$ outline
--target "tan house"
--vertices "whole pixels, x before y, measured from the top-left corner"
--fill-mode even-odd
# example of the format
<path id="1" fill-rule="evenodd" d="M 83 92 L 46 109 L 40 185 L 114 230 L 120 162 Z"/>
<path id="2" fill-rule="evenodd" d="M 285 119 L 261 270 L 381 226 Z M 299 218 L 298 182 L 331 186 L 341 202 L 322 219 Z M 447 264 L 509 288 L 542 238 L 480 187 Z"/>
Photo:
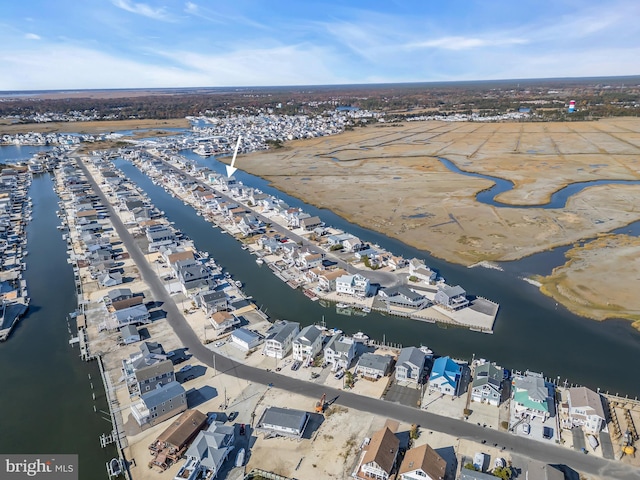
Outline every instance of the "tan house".
<path id="1" fill-rule="evenodd" d="M 240 324 L 240 320 L 232 314 L 226 311 L 218 311 L 220 312 L 213 313 L 210 317 L 210 321 L 215 330 L 224 330 L 232 327 L 236 325 Z"/>
<path id="2" fill-rule="evenodd" d="M 398 458 L 398 454 L 400 442 L 397 437 L 387 425 L 374 434 L 371 439 L 355 476 L 355 478 L 362 480 L 374 479 L 379 480 L 388 480 Z"/>
<path id="3" fill-rule="evenodd" d="M 399 480 L 444 480 L 446 473 L 447 463 L 439 454 L 428 445 L 424 444 L 422 446 L 408 450 L 405 455 L 398 472 L 398 476 Z"/>

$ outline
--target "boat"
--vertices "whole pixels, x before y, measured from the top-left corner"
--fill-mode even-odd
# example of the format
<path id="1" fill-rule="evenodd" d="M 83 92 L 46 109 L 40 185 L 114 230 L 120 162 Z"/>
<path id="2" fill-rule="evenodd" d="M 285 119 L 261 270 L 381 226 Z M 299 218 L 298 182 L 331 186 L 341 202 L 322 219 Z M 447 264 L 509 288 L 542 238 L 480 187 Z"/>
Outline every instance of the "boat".
<path id="1" fill-rule="evenodd" d="M 371 312 L 371 308 L 369 307 L 363 307 L 362 310 L 364 313 L 369 313 Z"/>
<path id="2" fill-rule="evenodd" d="M 238 452 L 237 457 L 236 455 L 235 466 L 238 467 L 242 467 L 244 464 L 245 449 L 243 448 L 241 448 Z"/>
<path id="3" fill-rule="evenodd" d="M 242 244 L 244 245 L 241 245 L 241 249 L 243 250 L 247 250 L 248 248 L 248 246 L 246 244 Z"/>
<path id="4" fill-rule="evenodd" d="M 369 340 L 369 336 L 360 331 L 353 335 L 353 339 L 358 342 L 365 342 Z"/>
<path id="5" fill-rule="evenodd" d="M 242 282 L 238 280 L 237 280 L 234 282 L 236 287 L 238 288 L 242 288 Z"/>
<path id="6" fill-rule="evenodd" d="M 108 463 L 108 472 L 110 477 L 114 477 L 119 476 L 122 472 L 122 466 L 119 458 L 112 458 Z"/>
<path id="7" fill-rule="evenodd" d="M 349 308 L 349 305 L 345 303 L 340 303 L 336 304 L 337 309 L 338 308 L 340 308 L 344 309 Z"/>
<path id="8" fill-rule="evenodd" d="M 258 265 L 260 265 L 264 264 L 264 260 L 262 258 L 258 258 L 255 260 Z"/>

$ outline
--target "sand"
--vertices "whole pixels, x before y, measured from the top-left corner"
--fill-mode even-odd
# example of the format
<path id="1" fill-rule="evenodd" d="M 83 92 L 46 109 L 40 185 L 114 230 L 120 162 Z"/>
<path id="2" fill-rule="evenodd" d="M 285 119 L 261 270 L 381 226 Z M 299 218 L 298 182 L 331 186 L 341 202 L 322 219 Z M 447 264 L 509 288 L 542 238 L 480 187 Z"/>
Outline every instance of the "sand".
<path id="1" fill-rule="evenodd" d="M 640 120 L 635 118 L 615 118 L 595 122 L 565 123 L 480 123 L 414 122 L 399 126 L 373 125 L 335 136 L 289 142 L 283 149 L 251 154 L 238 159 L 237 167 L 268 179 L 277 188 L 317 206 L 330 209 L 350 221 L 381 232 L 451 262 L 468 265 L 483 261 L 501 261 L 514 260 L 561 245 L 571 244 L 606 233 L 640 219 L 640 210 L 636 208 L 640 194 L 640 185 L 605 185 L 590 187 L 570 197 L 564 208 L 546 209 L 534 207 L 548 201 L 552 193 L 571 183 L 603 179 L 640 180 Z M 514 188 L 495 199 L 506 204 L 527 206 L 510 208 L 487 205 L 476 201 L 476 193 L 493 186 L 493 181 L 450 172 L 436 157 L 450 159 L 462 170 L 495 176 L 514 182 Z M 602 283 L 595 288 L 598 297 L 609 296 L 612 304 L 623 305 L 633 282 L 624 277 L 616 289 Z M 568 285 L 574 281 L 569 265 L 565 272 Z M 631 318 L 624 309 L 611 314 Z M 607 250 L 610 256 L 617 258 L 616 248 Z M 600 258 L 593 258 L 596 268 Z"/>

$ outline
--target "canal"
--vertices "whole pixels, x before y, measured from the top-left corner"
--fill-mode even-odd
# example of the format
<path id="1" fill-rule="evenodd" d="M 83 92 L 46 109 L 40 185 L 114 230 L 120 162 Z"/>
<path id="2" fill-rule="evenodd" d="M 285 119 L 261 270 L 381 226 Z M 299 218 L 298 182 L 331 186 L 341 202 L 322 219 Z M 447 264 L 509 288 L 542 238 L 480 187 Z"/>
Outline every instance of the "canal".
<path id="1" fill-rule="evenodd" d="M 456 328 L 439 326 L 396 317 L 390 317 L 374 312 L 364 317 L 338 315 L 334 309 L 324 308 L 316 302 L 310 302 L 299 290 L 293 290 L 276 278 L 266 266 L 258 266 L 253 256 L 240 248 L 239 242 L 215 229 L 191 208 L 167 193 L 127 161 L 117 160 L 116 164 L 123 172 L 149 194 L 150 199 L 177 227 L 191 238 L 199 249 L 208 251 L 217 262 L 245 284 L 245 291 L 272 317 L 297 321 L 305 325 L 325 321 L 327 326 L 339 328 L 349 333 L 363 331 L 375 339 L 407 345 L 428 345 L 438 354 L 447 354 L 456 358 L 469 359 L 473 356 L 487 358 L 511 369 L 543 371 L 546 376 L 625 395 L 640 396 L 640 386 L 631 368 L 622 370 L 614 365 L 625 365 L 640 352 L 640 333 L 632 329 L 627 321 L 594 322 L 574 315 L 519 278 L 523 273 L 513 261 L 505 271 L 477 268 L 471 269 L 445 262 L 395 240 L 351 224 L 331 212 L 309 206 L 272 188 L 264 180 L 239 171 L 236 175 L 243 183 L 277 196 L 293 206 L 300 206 L 313 215 L 318 214 L 326 223 L 353 233 L 363 239 L 409 258 L 424 258 L 430 266 L 437 268 L 450 284 L 461 284 L 471 295 L 480 295 L 501 304 L 493 336 Z M 222 173 L 225 167 L 216 160 L 200 160 L 214 170 Z"/>
<path id="2" fill-rule="evenodd" d="M 100 479 L 106 477 L 105 462 L 115 455 L 115 448 L 100 449 L 99 435 L 110 432 L 110 423 L 102 419 L 109 417 L 99 411 L 108 411 L 101 378 L 96 364 L 80 361 L 78 348 L 69 346 L 70 336 L 66 319 L 69 312 L 74 311 L 77 303 L 72 267 L 67 262 L 66 245 L 56 227 L 59 223 L 56 213 L 58 198 L 53 189 L 52 177 L 48 174 L 34 177 L 29 193 L 33 201 L 33 221 L 27 225 L 28 248 L 27 269 L 24 273 L 31 301 L 27 314 L 18 324 L 8 340 L 0 345 L 0 412 L 0 452 L 22 454 L 78 454 L 80 478 Z"/>

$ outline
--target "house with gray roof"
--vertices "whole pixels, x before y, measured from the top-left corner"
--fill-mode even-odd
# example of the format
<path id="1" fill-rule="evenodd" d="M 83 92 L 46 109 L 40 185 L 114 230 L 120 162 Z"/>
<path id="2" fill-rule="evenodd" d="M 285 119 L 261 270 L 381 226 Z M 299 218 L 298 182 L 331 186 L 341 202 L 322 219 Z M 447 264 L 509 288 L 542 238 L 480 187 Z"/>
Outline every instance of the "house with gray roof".
<path id="1" fill-rule="evenodd" d="M 386 355 L 381 355 L 367 352 L 367 353 L 362 354 L 357 363 L 355 369 L 355 373 L 367 378 L 376 380 L 389 374 L 394 360 L 392 356 Z"/>
<path id="2" fill-rule="evenodd" d="M 231 343 L 240 349 L 247 352 L 251 350 L 261 344 L 263 340 L 262 336 L 250 330 L 242 328 L 238 328 L 233 331 L 231 335 Z"/>
<path id="3" fill-rule="evenodd" d="M 144 304 L 139 304 L 130 307 L 114 311 L 112 314 L 112 318 L 116 321 L 117 327 L 119 328 L 125 325 L 137 325 L 150 323 L 150 315 L 147 308 Z"/>
<path id="4" fill-rule="evenodd" d="M 307 231 L 311 231 L 318 227 L 322 226 L 324 224 L 321 219 L 317 216 L 312 216 L 307 218 L 300 218 L 299 223 L 300 227 Z"/>
<path id="5" fill-rule="evenodd" d="M 573 387 L 568 389 L 567 394 L 568 412 L 571 420 L 574 426 L 580 426 L 588 434 L 598 435 L 599 433 L 606 424 L 606 419 L 602 403 L 602 397 L 597 393 L 585 387 Z"/>
<path id="6" fill-rule="evenodd" d="M 202 291 L 208 291 L 214 287 L 215 287 L 215 282 L 212 276 L 211 270 L 206 265 L 196 265 L 198 264 L 181 267 L 176 268 L 178 280 L 180 281 L 184 294 L 188 296 L 196 294 Z"/>
<path id="7" fill-rule="evenodd" d="M 328 364 L 332 365 L 332 371 L 336 371 L 340 369 L 349 369 L 355 357 L 356 350 L 356 346 L 353 338 L 342 335 L 333 335 L 324 348 L 324 362 Z"/>
<path id="8" fill-rule="evenodd" d="M 256 431 L 265 433 L 266 436 L 284 436 L 297 438 L 301 438 L 308 423 L 310 416 L 308 412 L 298 410 L 276 407 L 268 407 L 263 413 L 256 425 Z"/>
<path id="9" fill-rule="evenodd" d="M 137 423 L 141 426 L 148 424 L 152 426 L 162 422 L 186 410 L 187 408 L 186 392 L 184 388 L 180 383 L 174 381 L 169 383 L 158 385 L 157 388 L 142 395 L 140 401 L 131 405 L 131 412 Z"/>
<path id="10" fill-rule="evenodd" d="M 291 351 L 293 340 L 299 332 L 300 323 L 283 320 L 278 320 L 267 330 L 263 353 L 268 356 L 280 359 L 284 358 Z"/>
<path id="11" fill-rule="evenodd" d="M 126 345 L 137 342 L 141 340 L 140 334 L 137 329 L 134 325 L 129 324 L 124 326 L 120 328 L 120 334 L 122 338 L 122 342 Z"/>
<path id="12" fill-rule="evenodd" d="M 322 348 L 323 339 L 322 330 L 314 325 L 309 325 L 300 331 L 292 342 L 293 354 L 293 359 L 310 364 L 313 360 L 320 352 Z"/>
<path id="13" fill-rule="evenodd" d="M 235 437 L 234 427 L 230 425 L 225 425 L 220 422 L 213 422 L 206 431 L 200 431 L 191 445 L 187 450 L 185 455 L 187 459 L 184 466 L 181 471 L 188 470 L 192 473 L 188 476 L 189 479 L 204 478 L 215 478 L 218 474 L 223 464 L 233 450 Z M 186 478 L 179 473 L 175 478 Z"/>
<path id="14" fill-rule="evenodd" d="M 110 290 L 107 294 L 111 302 L 114 302 L 126 299 L 131 298 L 133 295 L 132 291 L 128 288 L 117 288 Z"/>
<path id="15" fill-rule="evenodd" d="M 204 292 L 199 292 L 195 297 L 196 305 L 202 309 L 207 316 L 222 310 L 226 310 L 229 306 L 228 302 L 229 298 L 227 294 L 223 291 L 206 291 Z"/>
<path id="16" fill-rule="evenodd" d="M 105 273 L 101 275 L 98 279 L 100 286 L 105 287 L 109 287 L 118 285 L 123 283 L 123 279 L 121 274 L 117 272 L 108 272 L 110 273 Z"/>
<path id="17" fill-rule="evenodd" d="M 395 371 L 395 377 L 397 381 L 408 382 L 412 383 L 416 385 L 422 383 L 425 378 L 427 361 L 427 355 L 417 347 L 411 346 L 402 349 L 396 362 Z"/>
<path id="18" fill-rule="evenodd" d="M 539 418 L 544 422 L 551 415 L 550 402 L 555 401 L 551 398 L 550 389 L 541 373 L 527 371 L 523 374 L 517 374 L 513 376 L 512 385 L 512 407 L 518 416 L 522 417 Z"/>
<path id="19" fill-rule="evenodd" d="M 504 369 L 494 363 L 484 361 L 475 367 L 473 379 L 471 387 L 471 401 L 481 403 L 487 403 L 496 406 L 500 405 L 502 394 L 502 386 L 504 378 Z"/>
<path id="20" fill-rule="evenodd" d="M 395 306 L 420 309 L 427 306 L 429 302 L 423 293 L 411 289 L 405 285 L 401 285 L 382 289 L 377 293 L 385 302 L 388 308 Z"/>
<path id="21" fill-rule="evenodd" d="M 163 385 L 175 381 L 175 376 L 173 363 L 169 360 L 164 360 L 148 365 L 141 365 L 133 371 L 134 382 L 129 385 L 128 384 L 130 395 L 140 395 L 153 390 L 159 385 Z"/>
<path id="22" fill-rule="evenodd" d="M 433 301 L 440 306 L 453 310 L 458 310 L 469 305 L 469 302 L 466 297 L 466 291 L 460 286 L 451 286 L 446 285 L 442 286 L 439 286 Z"/>

